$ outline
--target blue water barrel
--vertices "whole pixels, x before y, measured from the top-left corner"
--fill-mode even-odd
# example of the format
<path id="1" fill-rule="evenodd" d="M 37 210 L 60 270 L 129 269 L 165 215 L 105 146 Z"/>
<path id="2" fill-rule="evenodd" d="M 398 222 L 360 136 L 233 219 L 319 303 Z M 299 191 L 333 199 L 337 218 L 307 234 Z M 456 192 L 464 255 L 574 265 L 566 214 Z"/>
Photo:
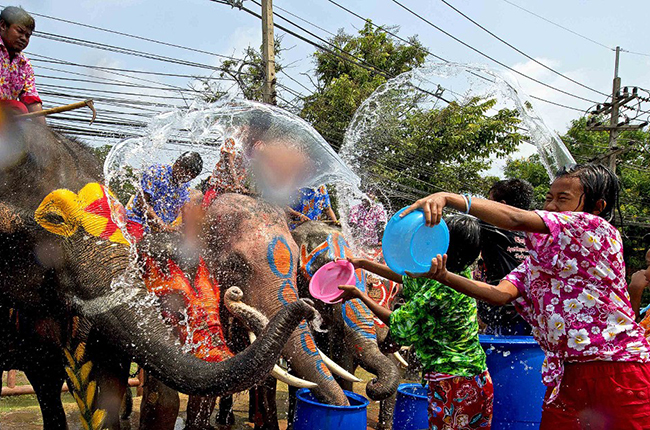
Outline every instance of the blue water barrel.
<path id="1" fill-rule="evenodd" d="M 316 429 L 323 430 L 366 430 L 367 426 L 367 408 L 369 401 L 364 397 L 355 393 L 343 390 L 351 405 L 347 406 L 337 406 L 321 403 L 317 401 L 309 389 L 304 388 L 297 390 L 297 400 L 293 426 L 294 430 L 312 430 Z"/>
<path id="2" fill-rule="evenodd" d="M 480 335 L 480 341 L 487 355 L 487 364 L 494 386 L 494 412 L 492 424 L 492 430 L 530 430 L 539 428 L 543 400 L 546 388 L 541 381 L 541 367 L 544 360 L 544 354 L 532 336 L 498 336 Z"/>
<path id="3" fill-rule="evenodd" d="M 415 430 L 428 429 L 428 415 L 427 411 L 428 405 L 427 388 L 418 383 L 407 383 L 399 385 L 397 392 L 396 401 L 393 418 L 393 430 Z"/>

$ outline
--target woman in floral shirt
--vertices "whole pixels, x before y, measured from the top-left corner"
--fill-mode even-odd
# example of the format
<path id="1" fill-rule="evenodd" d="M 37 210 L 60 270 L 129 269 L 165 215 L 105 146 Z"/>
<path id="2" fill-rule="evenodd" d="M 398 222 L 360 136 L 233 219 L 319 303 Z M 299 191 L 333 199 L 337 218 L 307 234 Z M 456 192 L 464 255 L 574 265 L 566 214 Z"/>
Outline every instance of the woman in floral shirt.
<path id="1" fill-rule="evenodd" d="M 401 345 L 412 345 L 423 366 L 423 379 L 429 383 L 428 401 L 429 429 L 437 430 L 489 429 L 491 425 L 493 401 L 493 385 L 486 367 L 486 355 L 479 342 L 476 300 L 458 292 L 434 280 L 423 278 L 415 279 L 409 276 L 401 276 L 382 264 L 364 259 L 350 259 L 354 266 L 403 284 L 404 305 L 392 313 L 372 300 L 369 296 L 352 285 L 338 287 L 346 291 L 344 299 L 359 298 L 389 327 L 392 338 Z M 471 279 L 470 266 L 479 255 L 480 229 L 478 222 L 474 217 L 456 216 L 447 220 L 450 232 L 449 265 Z"/>
<path id="2" fill-rule="evenodd" d="M 543 383 L 548 386 L 540 429 L 650 429 L 650 347 L 635 319 L 627 292 L 621 235 L 606 219 L 612 216 L 618 197 L 618 181 L 615 175 L 604 166 L 587 164 L 560 171 L 549 191 L 543 211 L 528 212 L 495 202 L 439 192 L 417 202 L 410 209 L 422 208 L 428 224 L 436 224 L 445 205 L 467 211 L 485 221 L 502 228 L 527 232 L 528 259 L 496 286 L 470 280 L 446 271 L 446 256 L 439 256 L 433 260 L 430 272 L 423 274 L 470 296 L 495 304 L 503 304 L 513 301 L 518 310 L 533 328 L 533 334 L 546 354 L 542 370 Z"/>

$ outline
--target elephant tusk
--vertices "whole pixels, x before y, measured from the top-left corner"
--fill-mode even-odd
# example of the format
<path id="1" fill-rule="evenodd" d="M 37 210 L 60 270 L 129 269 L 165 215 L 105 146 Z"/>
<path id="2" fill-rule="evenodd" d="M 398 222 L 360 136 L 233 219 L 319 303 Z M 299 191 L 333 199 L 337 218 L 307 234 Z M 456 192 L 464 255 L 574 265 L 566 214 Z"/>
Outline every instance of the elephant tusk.
<path id="1" fill-rule="evenodd" d="M 408 362 L 403 358 L 399 352 L 395 352 L 391 354 L 395 357 L 395 358 L 400 364 L 402 366 L 405 368 L 408 368 Z"/>
<path id="2" fill-rule="evenodd" d="M 321 351 L 319 349 L 319 352 L 325 365 L 328 367 L 331 372 L 339 376 L 343 379 L 350 382 L 362 382 L 362 380 L 358 378 L 344 369 Z"/>
<path id="3" fill-rule="evenodd" d="M 271 371 L 271 375 L 280 381 L 285 383 L 290 386 L 298 388 L 310 388 L 308 389 L 316 388 L 319 384 L 293 376 L 276 364 Z M 256 336 L 253 332 L 249 331 L 248 334 L 250 342 L 252 343 L 256 340 Z"/>
<path id="4" fill-rule="evenodd" d="M 287 385 L 299 388 L 307 388 L 312 389 L 318 386 L 316 383 L 299 378 L 289 374 L 288 372 L 275 364 L 270 374 L 278 380 L 287 384 Z"/>

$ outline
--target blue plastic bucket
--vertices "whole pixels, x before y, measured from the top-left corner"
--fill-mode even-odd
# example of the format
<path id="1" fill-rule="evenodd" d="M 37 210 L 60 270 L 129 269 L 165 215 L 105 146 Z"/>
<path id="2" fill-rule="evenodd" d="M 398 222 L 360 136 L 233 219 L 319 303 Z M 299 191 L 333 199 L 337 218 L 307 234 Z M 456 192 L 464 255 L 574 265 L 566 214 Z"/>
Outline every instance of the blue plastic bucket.
<path id="1" fill-rule="evenodd" d="M 427 388 L 418 383 L 407 383 L 399 385 L 397 392 L 396 401 L 393 418 L 393 430 L 415 430 L 428 429 L 428 415 L 427 411 L 428 405 Z"/>
<path id="2" fill-rule="evenodd" d="M 343 390 L 351 405 L 347 406 L 337 406 L 321 403 L 317 401 L 309 389 L 304 388 L 297 391 L 297 400 L 293 426 L 294 430 L 337 430 L 341 429 L 348 430 L 366 430 L 367 426 L 367 408 L 369 401 L 364 397 L 355 393 Z"/>
<path id="3" fill-rule="evenodd" d="M 546 389 L 541 380 L 541 367 L 544 360 L 544 354 L 532 336 L 498 336 L 480 335 L 480 341 L 487 355 L 487 364 L 494 386 L 494 411 L 492 425 L 493 430 L 529 430 L 539 428 L 543 400 Z"/>

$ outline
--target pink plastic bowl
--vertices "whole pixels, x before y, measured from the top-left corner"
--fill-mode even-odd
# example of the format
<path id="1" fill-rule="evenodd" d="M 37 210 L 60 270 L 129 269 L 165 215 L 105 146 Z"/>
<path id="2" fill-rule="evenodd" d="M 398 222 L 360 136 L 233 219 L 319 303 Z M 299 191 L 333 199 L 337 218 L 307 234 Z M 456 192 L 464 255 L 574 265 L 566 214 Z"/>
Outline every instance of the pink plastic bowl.
<path id="1" fill-rule="evenodd" d="M 338 285 L 353 285 L 356 283 L 354 267 L 351 263 L 346 260 L 338 260 L 326 264 L 316 271 L 311 280 L 309 286 L 310 295 L 315 298 L 329 304 L 337 303 L 338 299 L 342 296 L 344 292 L 338 289 Z"/>

